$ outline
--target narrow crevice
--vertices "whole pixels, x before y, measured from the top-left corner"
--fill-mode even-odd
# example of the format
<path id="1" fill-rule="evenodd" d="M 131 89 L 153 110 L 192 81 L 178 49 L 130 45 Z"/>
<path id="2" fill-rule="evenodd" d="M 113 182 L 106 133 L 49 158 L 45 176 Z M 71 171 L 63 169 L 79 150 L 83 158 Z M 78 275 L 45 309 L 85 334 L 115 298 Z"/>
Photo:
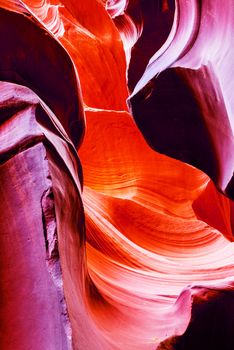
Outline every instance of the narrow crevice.
<path id="1" fill-rule="evenodd" d="M 44 191 L 41 199 L 42 217 L 46 254 L 46 263 L 48 272 L 53 283 L 56 289 L 59 300 L 60 306 L 61 317 L 64 330 L 67 340 L 67 350 L 72 350 L 72 332 L 68 314 L 66 302 L 63 289 L 63 284 L 59 253 L 58 246 L 58 241 L 56 219 L 55 212 L 54 197 L 52 187 L 50 187 Z"/>

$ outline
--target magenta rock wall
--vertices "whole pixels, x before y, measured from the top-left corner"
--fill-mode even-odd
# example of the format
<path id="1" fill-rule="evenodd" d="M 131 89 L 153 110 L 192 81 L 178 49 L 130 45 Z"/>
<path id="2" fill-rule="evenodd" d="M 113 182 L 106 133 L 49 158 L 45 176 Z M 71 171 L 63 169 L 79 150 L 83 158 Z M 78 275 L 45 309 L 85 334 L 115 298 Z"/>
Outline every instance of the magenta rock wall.
<path id="1" fill-rule="evenodd" d="M 234 67 L 234 4 L 232 0 L 82 0 L 0 0 L 0 349 L 11 350 L 234 350 L 234 247 L 233 239 L 234 217 L 234 141 L 233 137 L 234 115 Z"/>

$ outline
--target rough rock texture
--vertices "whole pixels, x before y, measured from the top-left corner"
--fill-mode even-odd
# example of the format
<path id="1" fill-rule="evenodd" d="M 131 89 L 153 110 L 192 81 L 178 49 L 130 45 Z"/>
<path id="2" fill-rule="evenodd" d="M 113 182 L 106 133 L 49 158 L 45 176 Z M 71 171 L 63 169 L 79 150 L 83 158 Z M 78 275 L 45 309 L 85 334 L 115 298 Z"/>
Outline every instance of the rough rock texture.
<path id="1" fill-rule="evenodd" d="M 2 162 L 0 167 L 2 208 L 1 213 L 1 272 L 2 280 L 0 292 L 1 296 L 1 327 L 0 344 L 3 349 L 41 349 L 56 350 L 90 348 L 103 349 L 103 341 L 97 333 L 86 310 L 85 302 L 86 264 L 84 250 L 84 241 L 85 235 L 83 207 L 80 195 L 79 164 L 77 155 L 65 132 L 53 117 L 53 113 L 41 103 L 37 96 L 30 89 L 17 85 L 5 82 L 0 84 L 1 94 L 0 112 L 2 123 L 0 127 L 1 143 L 0 157 Z"/>
<path id="2" fill-rule="evenodd" d="M 36 105 L 23 100 L 17 102 L 7 100 L 1 101 L 0 110 L 1 120 L 0 133 L 1 137 L 0 176 L 1 209 L 0 214 L 1 250 L 0 259 L 1 282 L 0 293 L 1 297 L 0 318 L 1 331 L 0 336 L 0 349 L 59 349 L 64 350 L 71 349 L 71 329 L 67 315 L 67 310 L 64 300 L 63 287 L 57 242 L 57 227 L 54 206 L 51 177 L 47 157 L 47 151 L 44 144 L 45 138 L 35 118 Z M 8 85 L 12 94 L 14 89 L 10 84 L 0 84 L 6 93 Z"/>

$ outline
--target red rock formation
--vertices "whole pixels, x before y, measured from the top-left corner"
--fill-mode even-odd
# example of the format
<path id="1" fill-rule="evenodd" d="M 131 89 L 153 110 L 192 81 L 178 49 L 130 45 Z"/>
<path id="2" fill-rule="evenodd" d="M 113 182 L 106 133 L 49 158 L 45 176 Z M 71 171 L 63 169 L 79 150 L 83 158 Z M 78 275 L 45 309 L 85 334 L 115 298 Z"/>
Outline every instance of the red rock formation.
<path id="1" fill-rule="evenodd" d="M 0 0 L 0 177 L 1 203 L 0 226 L 1 238 L 0 269 L 1 273 L 0 348 L 8 350 L 56 350 L 60 349 L 99 350 L 176 350 L 230 350 L 234 347 L 232 331 L 234 298 L 233 203 L 216 189 L 233 198 L 232 82 L 229 78 L 232 62 L 233 7 L 228 0 L 221 9 L 218 1 L 205 0 L 200 6 L 198 1 L 156 1 L 92 0 L 84 1 Z M 131 92 L 129 99 L 132 115 L 127 109 L 128 88 Z"/>

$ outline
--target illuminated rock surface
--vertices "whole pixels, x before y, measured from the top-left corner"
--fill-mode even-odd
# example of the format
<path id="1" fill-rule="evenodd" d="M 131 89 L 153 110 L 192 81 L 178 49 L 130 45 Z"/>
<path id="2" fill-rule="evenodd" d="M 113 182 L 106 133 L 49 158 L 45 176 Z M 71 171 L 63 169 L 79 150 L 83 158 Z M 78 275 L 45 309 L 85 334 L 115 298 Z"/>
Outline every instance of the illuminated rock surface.
<path id="1" fill-rule="evenodd" d="M 231 0 L 220 6 L 220 1 L 205 0 L 200 6 L 198 1 L 135 1 L 131 0 L 85 1 L 0 0 L 1 53 L 0 58 L 0 175 L 1 207 L 0 222 L 1 240 L 0 269 L 1 273 L 0 348 L 8 350 L 57 350 L 62 349 L 99 350 L 232 350 L 234 346 L 233 326 L 234 290 L 234 256 L 233 235 L 234 219 L 233 194 L 233 118 L 232 77 L 234 14 Z"/>

